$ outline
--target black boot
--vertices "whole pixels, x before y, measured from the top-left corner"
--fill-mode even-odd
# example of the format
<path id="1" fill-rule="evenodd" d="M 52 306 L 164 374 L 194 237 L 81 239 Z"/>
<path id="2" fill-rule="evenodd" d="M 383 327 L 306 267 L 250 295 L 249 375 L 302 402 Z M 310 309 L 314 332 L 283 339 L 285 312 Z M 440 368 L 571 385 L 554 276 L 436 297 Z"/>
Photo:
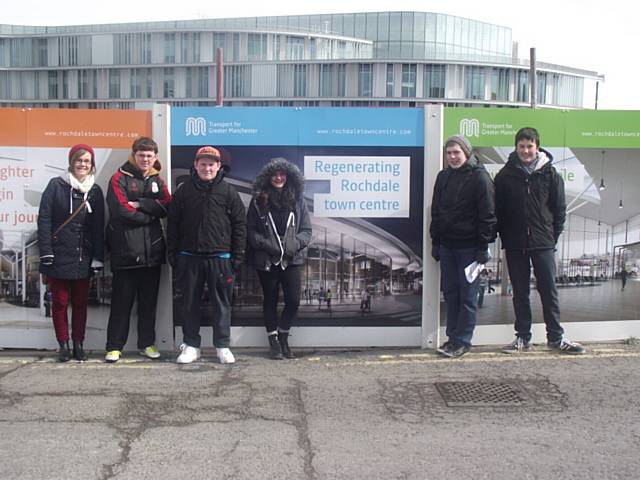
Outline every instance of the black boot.
<path id="1" fill-rule="evenodd" d="M 67 341 L 59 341 L 58 361 L 61 362 L 66 362 L 70 360 L 71 358 L 71 353 L 69 349 L 69 346 Z"/>
<path id="2" fill-rule="evenodd" d="M 274 334 L 268 335 L 270 351 L 271 358 L 277 360 L 283 360 L 283 355 L 281 350 L 281 346 L 278 339 L 278 335 Z"/>
<path id="3" fill-rule="evenodd" d="M 278 332 L 278 338 L 283 356 L 288 359 L 292 359 L 296 357 L 291 350 L 288 343 L 289 332 Z"/>
<path id="4" fill-rule="evenodd" d="M 89 358 L 88 357 L 83 348 L 83 346 L 82 342 L 77 341 L 73 341 L 73 358 L 78 361 L 85 361 Z"/>

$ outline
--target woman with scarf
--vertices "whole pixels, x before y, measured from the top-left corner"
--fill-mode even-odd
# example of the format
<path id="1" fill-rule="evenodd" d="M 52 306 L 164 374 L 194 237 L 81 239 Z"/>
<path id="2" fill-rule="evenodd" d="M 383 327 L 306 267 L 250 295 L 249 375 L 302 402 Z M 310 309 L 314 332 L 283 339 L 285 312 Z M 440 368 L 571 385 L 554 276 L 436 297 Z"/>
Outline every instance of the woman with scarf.
<path id="1" fill-rule="evenodd" d="M 263 292 L 263 315 L 269 344 L 272 359 L 295 358 L 288 344 L 289 331 L 297 316 L 300 301 L 301 285 L 301 275 L 300 266 L 304 264 L 312 233 L 311 220 L 306 202 L 303 197 L 304 178 L 297 166 L 283 158 L 273 158 L 261 169 L 254 183 L 254 194 L 247 213 L 247 222 L 249 249 L 249 264 L 256 268 Z M 277 310 L 280 288 L 282 289 L 284 300 L 284 308 L 279 318 Z"/>
<path id="2" fill-rule="evenodd" d="M 48 281 L 51 290 L 52 304 L 51 314 L 59 346 L 58 359 L 63 363 L 72 357 L 79 361 L 87 360 L 87 356 L 83 348 L 86 327 L 89 286 L 92 272 L 103 268 L 104 254 L 104 198 L 102 190 L 95 182 L 95 153 L 89 145 L 79 144 L 71 148 L 68 155 L 69 165 L 68 172 L 50 180 L 42 196 L 38 216 L 38 242 L 40 254 L 40 271 Z M 70 340 L 67 311 L 70 303 L 72 307 L 71 336 L 73 342 L 72 353 L 69 347 Z"/>

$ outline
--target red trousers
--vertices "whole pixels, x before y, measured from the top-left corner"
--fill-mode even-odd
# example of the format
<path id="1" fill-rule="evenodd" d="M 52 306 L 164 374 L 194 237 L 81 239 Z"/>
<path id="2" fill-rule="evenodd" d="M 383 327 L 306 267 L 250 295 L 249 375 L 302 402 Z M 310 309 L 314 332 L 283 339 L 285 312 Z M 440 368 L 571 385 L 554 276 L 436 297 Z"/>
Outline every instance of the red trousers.
<path id="1" fill-rule="evenodd" d="M 86 325 L 88 297 L 90 278 L 72 280 L 58 279 L 49 277 L 49 281 L 52 297 L 52 316 L 56 337 L 59 342 L 67 342 L 70 338 L 69 333 L 67 312 L 69 303 L 71 303 L 72 309 L 72 340 L 82 342 L 84 341 Z"/>

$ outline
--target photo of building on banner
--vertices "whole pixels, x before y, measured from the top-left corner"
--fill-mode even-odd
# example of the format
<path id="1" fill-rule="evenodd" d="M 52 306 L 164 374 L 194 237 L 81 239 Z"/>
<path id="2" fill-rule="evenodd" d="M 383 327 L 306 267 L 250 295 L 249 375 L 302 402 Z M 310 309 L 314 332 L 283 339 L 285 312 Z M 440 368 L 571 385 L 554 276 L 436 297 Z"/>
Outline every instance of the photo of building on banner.
<path id="1" fill-rule="evenodd" d="M 640 288 L 640 198 L 637 186 L 640 181 L 640 113 L 632 111 L 600 111 L 514 110 L 466 108 L 445 108 L 445 135 L 465 135 L 474 147 L 474 152 L 493 179 L 502 170 L 514 150 L 514 137 L 521 127 L 534 127 L 540 132 L 540 143 L 563 182 L 566 201 L 566 218 L 555 248 L 555 275 L 562 320 L 568 322 L 587 322 L 633 320 L 638 318 L 640 304 L 630 288 Z M 513 295 L 500 237 L 491 247 L 492 258 L 488 265 L 488 285 L 477 318 L 479 325 L 510 324 L 513 320 L 510 311 Z M 542 306 L 532 277 L 530 294 L 534 323 L 542 322 Z"/>
<path id="2" fill-rule="evenodd" d="M 68 179 L 73 163 L 69 156 L 71 147 L 80 143 L 92 148 L 91 162 L 95 165 L 94 181 L 106 195 L 109 179 L 121 164 L 127 161 L 133 140 L 142 135 L 148 135 L 151 129 L 151 113 L 139 111 L 58 110 L 54 109 L 1 109 L 0 114 L 0 329 L 23 329 L 23 339 L 33 334 L 44 341 L 25 341 L 24 345 L 29 347 L 46 344 L 56 345 L 52 325 L 52 307 L 51 284 L 44 283 L 40 271 L 40 250 L 38 240 L 38 216 L 44 190 L 51 180 L 59 177 Z M 111 274 L 107 254 L 105 264 L 89 279 L 87 330 L 90 346 L 103 346 L 111 299 Z M 95 205 L 96 212 L 104 206 Z"/>
<path id="3" fill-rule="evenodd" d="M 222 153 L 222 164 L 230 168 L 225 178 L 239 193 L 246 209 L 250 205 L 257 173 L 272 159 L 285 159 L 298 167 L 305 177 L 304 198 L 310 213 L 312 236 L 302 270 L 298 324 L 308 326 L 417 326 L 421 324 L 422 292 L 423 138 L 422 111 L 410 109 L 388 111 L 365 109 L 263 109 L 259 108 L 185 109 L 172 110 L 172 176 L 175 187 L 189 177 L 197 149 L 204 145 L 212 145 Z M 263 295 L 255 270 L 245 264 L 238 273 L 234 287 L 232 326 L 260 326 Z M 212 314 L 205 290 L 203 297 L 203 313 L 210 319 Z M 180 325 L 179 315 L 174 315 L 175 325 Z"/>

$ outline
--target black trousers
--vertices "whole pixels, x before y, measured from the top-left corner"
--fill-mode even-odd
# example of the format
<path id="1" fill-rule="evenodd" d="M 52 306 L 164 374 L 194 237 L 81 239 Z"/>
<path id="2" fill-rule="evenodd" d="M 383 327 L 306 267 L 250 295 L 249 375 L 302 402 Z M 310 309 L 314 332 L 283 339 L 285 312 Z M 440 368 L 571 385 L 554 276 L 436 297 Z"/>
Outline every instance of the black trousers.
<path id="1" fill-rule="evenodd" d="M 157 300 L 161 270 L 160 266 L 118 270 L 113 272 L 112 285 L 111 308 L 108 324 L 106 350 L 122 350 L 127 341 L 130 323 L 131 312 L 135 299 L 138 303 L 137 348 L 143 349 L 155 343 L 155 328 Z"/>
<path id="2" fill-rule="evenodd" d="M 197 348 L 201 346 L 201 337 L 199 333 L 201 321 L 201 299 L 206 283 L 213 312 L 213 345 L 217 348 L 228 348 L 230 343 L 231 303 L 233 290 L 234 274 L 230 260 L 216 257 L 202 257 L 183 255 L 179 255 L 177 264 L 176 279 L 177 284 L 182 294 L 182 299 L 178 302 L 180 315 L 182 320 L 183 340 L 186 345 Z"/>
<path id="3" fill-rule="evenodd" d="M 556 267 L 553 249 L 527 251 L 515 250 L 506 250 L 507 265 L 513 288 L 513 302 L 515 317 L 515 325 L 516 335 L 526 341 L 530 341 L 531 337 L 532 314 L 530 303 L 530 285 L 531 265 L 536 281 L 536 285 L 541 301 L 543 309 L 543 318 L 546 325 L 547 337 L 548 342 L 561 341 L 564 331 L 560 324 L 560 313 L 558 295 L 555 280 Z"/>
<path id="4" fill-rule="evenodd" d="M 263 316 L 267 332 L 271 332 L 277 330 L 288 331 L 297 317 L 300 302 L 301 284 L 301 274 L 299 266 L 291 265 L 284 270 L 279 267 L 275 266 L 269 271 L 256 270 L 263 290 Z M 284 308 L 279 320 L 277 309 L 280 287 L 282 288 L 284 299 Z"/>

